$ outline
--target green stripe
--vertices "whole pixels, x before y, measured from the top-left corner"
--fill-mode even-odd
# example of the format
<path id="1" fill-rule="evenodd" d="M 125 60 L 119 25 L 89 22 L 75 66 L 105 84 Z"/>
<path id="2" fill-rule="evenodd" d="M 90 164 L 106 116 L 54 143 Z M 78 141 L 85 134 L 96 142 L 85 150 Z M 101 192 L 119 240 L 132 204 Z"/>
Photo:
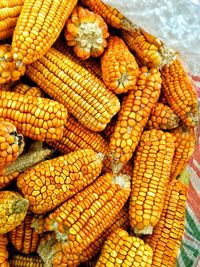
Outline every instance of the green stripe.
<path id="1" fill-rule="evenodd" d="M 185 242 L 182 242 L 182 245 L 186 248 L 193 252 L 193 254 L 196 258 L 199 254 L 199 253 L 198 249 L 196 249 Z"/>
<path id="2" fill-rule="evenodd" d="M 190 228 L 189 230 L 187 226 L 186 229 L 186 230 L 199 241 L 200 241 L 200 232 L 195 222 L 192 217 L 189 213 L 187 209 L 186 212 L 186 217 L 187 223 Z"/>
<path id="3" fill-rule="evenodd" d="M 189 258 L 186 252 L 183 247 L 182 245 L 181 250 L 181 256 L 184 262 L 186 267 L 192 267 L 193 264 L 193 260 Z"/>

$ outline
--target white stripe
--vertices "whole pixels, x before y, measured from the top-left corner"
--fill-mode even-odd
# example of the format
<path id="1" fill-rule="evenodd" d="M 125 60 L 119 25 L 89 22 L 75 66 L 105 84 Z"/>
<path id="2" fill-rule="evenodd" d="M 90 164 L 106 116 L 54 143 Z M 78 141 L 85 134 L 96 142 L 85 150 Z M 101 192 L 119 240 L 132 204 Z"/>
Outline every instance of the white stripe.
<path id="1" fill-rule="evenodd" d="M 179 249 L 179 254 L 177 260 L 178 263 L 180 267 L 183 267 L 181 266 L 186 267 L 188 267 L 184 264 L 186 263 L 184 262 L 180 252 L 180 251 Z"/>
<path id="2" fill-rule="evenodd" d="M 200 185 L 199 178 L 196 173 L 193 169 L 192 167 L 188 166 L 186 167 L 190 174 L 190 181 L 192 184 L 194 188 L 197 192 L 198 195 L 200 195 Z M 200 169 L 199 164 L 197 163 L 195 159 L 193 159 L 193 162 L 196 167 L 197 167 L 198 164 L 198 169 Z"/>

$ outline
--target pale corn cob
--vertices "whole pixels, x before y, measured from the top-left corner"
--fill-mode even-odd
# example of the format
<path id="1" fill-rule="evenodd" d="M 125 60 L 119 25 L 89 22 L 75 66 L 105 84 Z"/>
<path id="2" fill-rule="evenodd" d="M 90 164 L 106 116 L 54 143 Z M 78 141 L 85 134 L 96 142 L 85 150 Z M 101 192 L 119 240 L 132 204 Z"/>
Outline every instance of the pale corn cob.
<path id="1" fill-rule="evenodd" d="M 16 128 L 15 125 L 7 121 L 0 118 L 0 174 L 2 174 L 4 168 L 9 165 L 17 159 L 19 155 L 23 152 L 24 146 L 25 145 L 23 135 L 19 134 L 18 133 Z"/>
<path id="2" fill-rule="evenodd" d="M 1 0 L 0 5 L 0 40 L 2 40 L 12 36 L 21 10 L 24 0 Z"/>
<path id="3" fill-rule="evenodd" d="M 198 103 L 196 93 L 191 81 L 190 81 L 188 76 L 183 67 L 182 63 L 177 59 L 172 61 L 169 65 L 166 65 L 162 68 L 161 72 L 163 91 L 169 105 L 187 126 L 195 126 L 198 121 Z"/>
<path id="4" fill-rule="evenodd" d="M 44 263 L 43 262 L 40 258 L 41 257 L 35 256 L 29 256 L 19 255 L 17 254 L 13 256 L 10 261 L 10 267 L 44 267 Z"/>
<path id="5" fill-rule="evenodd" d="M 102 77 L 105 84 L 109 89 L 117 94 L 125 93 L 129 90 L 133 89 L 133 88 L 136 83 L 137 78 L 139 74 L 139 69 L 137 63 L 135 59 L 124 42 L 120 37 L 116 36 L 111 36 L 108 40 L 108 47 L 107 49 L 101 58 L 101 63 Z"/>
<path id="6" fill-rule="evenodd" d="M 154 130 L 144 131 L 141 137 L 141 140 L 137 148 L 135 157 L 133 163 L 133 172 L 132 185 L 129 208 L 130 223 L 132 228 L 136 234 L 151 234 L 154 228 L 158 222 L 163 208 L 163 202 L 165 198 L 166 186 L 170 179 L 170 171 L 175 148 L 174 137 L 169 133 L 153 129 Z"/>
<path id="7" fill-rule="evenodd" d="M 118 267 L 122 266 L 124 267 L 129 266 L 138 267 L 142 266 L 147 267 L 152 267 L 152 262 L 153 252 L 151 248 L 148 244 L 145 244 L 143 240 L 138 237 L 131 236 L 124 230 L 119 228 L 110 234 L 105 242 L 101 251 L 101 254 L 97 262 L 96 267 L 101 267 L 105 266 L 114 267 Z"/>
<path id="8" fill-rule="evenodd" d="M 4 234 L 0 234 L 0 266 L 3 267 L 9 267 L 8 257 L 9 257 L 7 246 L 8 244 L 8 239 L 6 234 L 2 235 Z"/>
<path id="9" fill-rule="evenodd" d="M 76 63 L 71 59 L 53 48 L 51 48 L 45 55 L 44 57 L 30 65 L 27 66 L 27 76 L 39 85 L 40 88 L 42 89 L 53 98 L 66 106 L 71 114 L 77 118 L 84 126 L 94 131 L 100 131 L 104 129 L 111 119 L 120 109 L 120 103 L 117 97 L 113 93 L 106 89 L 102 82 L 98 82 L 88 71 Z"/>
<path id="10" fill-rule="evenodd" d="M 153 108 L 152 108 L 150 117 L 147 123 L 146 128 L 147 129 L 156 129 L 167 130 L 171 130 L 179 126 L 179 118 L 170 107 L 161 103 L 157 102 Z"/>
<path id="11" fill-rule="evenodd" d="M 172 163 L 171 169 L 171 173 L 170 177 L 171 179 L 175 179 L 182 173 L 194 151 L 196 143 L 195 136 L 194 128 L 193 127 L 189 128 L 184 126 L 181 126 L 171 131 L 173 132 L 172 133 L 175 138 L 175 151 Z"/>
<path id="12" fill-rule="evenodd" d="M 43 56 L 53 44 L 55 42 L 63 28 L 66 21 L 70 15 L 73 9 L 77 3 L 77 0 L 61 0 L 63 1 L 51 0 L 52 1 L 46 0 L 41 1 L 39 0 L 24 0 L 24 4 L 23 6 L 15 28 L 12 40 L 12 50 L 14 58 L 17 61 L 23 62 L 25 64 L 29 64 L 35 61 Z"/>
<path id="13" fill-rule="evenodd" d="M 120 110 L 113 134 L 110 138 L 109 148 L 112 161 L 112 167 L 113 171 L 117 173 L 131 158 L 139 142 L 144 128 L 148 120 L 152 108 L 159 98 L 161 85 L 161 80 L 159 71 L 155 67 L 149 70 L 145 67 L 140 68 L 140 74 L 135 89 L 129 91 L 127 95 L 123 98 L 121 110 Z"/>
<path id="14" fill-rule="evenodd" d="M 97 153 L 89 148 L 84 150 L 80 150 L 70 153 L 69 154 L 45 161 L 27 170 L 18 177 L 17 181 L 17 185 L 21 191 L 24 196 L 29 200 L 30 204 L 30 210 L 37 214 L 44 213 L 53 209 L 69 198 L 76 194 L 86 186 L 93 182 L 101 172 L 102 167 L 103 153 Z"/>
<path id="15" fill-rule="evenodd" d="M 25 218 L 22 223 L 15 228 L 11 231 L 9 233 L 9 239 L 16 250 L 21 253 L 25 254 L 29 254 L 37 251 L 38 243 L 39 245 L 39 239 L 40 237 L 33 228 L 31 228 L 32 219 L 33 217 L 33 213 L 29 211 L 28 211 Z"/>
<path id="16" fill-rule="evenodd" d="M 38 252 L 41 258 L 47 263 L 55 265 L 66 266 L 66 262 L 70 263 L 70 254 L 73 262 L 73 254 L 81 254 L 83 250 L 90 246 L 90 244 L 99 238 L 105 229 L 111 225 L 113 220 L 126 202 L 130 193 L 130 177 L 126 176 L 119 176 L 115 177 L 111 174 L 108 173 L 102 176 L 101 176 L 94 182 L 75 196 L 64 203 L 46 218 L 44 226 L 46 231 L 54 231 L 56 234 L 56 238 L 63 242 L 51 243 L 45 242 L 38 247 Z"/>
<path id="17" fill-rule="evenodd" d="M 164 200 L 164 204 L 162 213 L 160 219 L 158 223 L 155 227 L 152 235 L 146 237 L 145 240 L 151 247 L 153 250 L 153 257 L 152 266 L 161 267 L 172 267 L 176 266 L 176 261 L 184 230 L 185 208 L 187 193 L 187 187 L 181 182 L 173 178 L 167 186 L 165 195 Z"/>
<path id="18" fill-rule="evenodd" d="M 23 198 L 19 193 L 10 191 L 1 191 L 0 194 L 0 234 L 2 234 L 6 233 L 10 231 L 20 224 L 24 219 L 28 208 L 29 203 L 27 199 Z"/>
<path id="19" fill-rule="evenodd" d="M 63 134 L 64 124 L 66 123 L 67 115 L 67 109 L 61 104 L 56 101 L 45 98 L 38 97 L 34 97 L 30 95 L 24 95 L 13 92 L 8 92 L 0 91 L 0 117 L 1 117 L 13 123 L 16 127 L 25 137 L 29 137 L 35 140 L 42 140 L 40 141 L 49 140 L 57 140 L 61 138 Z"/>
<path id="20" fill-rule="evenodd" d="M 87 59 L 91 57 L 97 57 L 101 56 L 104 51 L 104 48 L 107 47 L 107 40 L 106 40 L 109 36 L 108 28 L 102 17 L 95 13 L 79 5 L 77 5 L 73 10 L 71 16 L 67 21 L 65 27 L 64 35 L 66 39 L 68 45 L 73 47 L 73 51 L 79 58 L 83 59 Z"/>
<path id="21" fill-rule="evenodd" d="M 43 91 L 38 87 L 32 86 L 31 88 L 30 86 L 23 83 L 19 83 L 19 84 L 15 86 L 12 90 L 12 92 L 18 93 L 21 94 L 29 95 L 37 97 L 43 97 L 44 95 Z"/>

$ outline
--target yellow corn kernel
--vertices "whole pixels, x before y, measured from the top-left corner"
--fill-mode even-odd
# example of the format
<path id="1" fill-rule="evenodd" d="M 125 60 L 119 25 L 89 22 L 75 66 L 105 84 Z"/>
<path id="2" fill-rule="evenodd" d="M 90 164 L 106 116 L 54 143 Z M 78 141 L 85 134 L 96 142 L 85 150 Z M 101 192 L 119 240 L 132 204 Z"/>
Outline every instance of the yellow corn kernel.
<path id="1" fill-rule="evenodd" d="M 8 239 L 6 234 L 2 235 L 4 234 L 0 234 L 0 266 L 5 267 L 9 267 L 8 257 L 9 257 L 8 251 L 7 248 L 8 243 Z"/>
<path id="2" fill-rule="evenodd" d="M 39 257 L 34 255 L 35 256 L 30 255 L 30 256 L 19 255 L 17 254 L 13 256 L 10 261 L 10 267 L 42 267 L 44 266 L 43 262 Z"/>

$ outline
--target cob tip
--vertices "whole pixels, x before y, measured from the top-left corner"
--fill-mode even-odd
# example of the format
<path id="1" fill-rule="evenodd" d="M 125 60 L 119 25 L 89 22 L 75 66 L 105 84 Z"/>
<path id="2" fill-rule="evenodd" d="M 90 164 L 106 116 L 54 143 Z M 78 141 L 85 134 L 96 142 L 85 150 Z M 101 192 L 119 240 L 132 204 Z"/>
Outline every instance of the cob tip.
<path id="1" fill-rule="evenodd" d="M 14 203 L 13 202 L 12 207 L 13 213 L 18 214 L 19 214 L 27 210 L 29 205 L 29 203 L 28 199 L 23 198 L 21 199 L 16 199 Z"/>
<path id="2" fill-rule="evenodd" d="M 113 178 L 112 183 L 114 184 L 118 184 L 121 188 L 130 190 L 131 186 L 131 178 L 130 176 L 125 174 L 120 174 L 122 175 L 115 175 Z"/>
<path id="3" fill-rule="evenodd" d="M 150 225 L 147 226 L 142 229 L 141 230 L 135 227 L 133 230 L 136 236 L 139 235 L 151 235 L 153 232 L 153 227 Z"/>

